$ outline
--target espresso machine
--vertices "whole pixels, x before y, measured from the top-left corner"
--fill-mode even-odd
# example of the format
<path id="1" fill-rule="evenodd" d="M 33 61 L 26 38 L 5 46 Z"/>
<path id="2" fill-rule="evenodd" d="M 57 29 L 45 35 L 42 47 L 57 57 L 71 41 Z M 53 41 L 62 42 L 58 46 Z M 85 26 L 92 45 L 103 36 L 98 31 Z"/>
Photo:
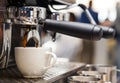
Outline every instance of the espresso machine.
<path id="1" fill-rule="evenodd" d="M 104 31 L 104 28 L 98 25 L 94 24 L 89 24 L 73 22 L 66 21 L 62 20 L 52 17 L 52 16 L 56 16 L 56 13 L 51 12 L 48 6 L 50 3 L 48 2 L 52 2 L 51 3 L 55 0 L 30 0 L 32 1 L 28 0 L 8 0 L 2 2 L 5 3 L 1 8 L 4 8 L 0 11 L 2 11 L 4 17 L 2 18 L 1 27 L 2 32 L 1 41 L 2 42 L 0 46 L 1 46 L 0 63 L 0 69 L 3 69 L 13 65 L 15 65 L 14 56 L 14 48 L 22 46 L 22 47 L 31 46 L 38 47 L 42 46 L 44 37 L 43 39 L 42 33 L 48 32 L 50 31 L 54 34 L 50 37 L 54 40 L 52 41 L 55 41 L 55 33 L 57 32 L 75 37 L 94 41 L 99 40 L 104 37 L 104 34 L 110 35 L 110 37 L 113 37 L 115 33 L 116 32 L 112 29 L 105 29 Z M 105 32 L 106 31 L 108 32 Z"/>
<path id="2" fill-rule="evenodd" d="M 8 66 L 9 64 L 9 66 L 14 65 L 15 61 L 14 63 L 14 47 L 19 46 L 24 46 L 24 48 L 27 44 L 27 40 L 28 41 L 32 38 L 34 40 L 35 44 L 36 47 L 41 46 L 41 39 L 40 35 L 42 34 L 38 33 L 42 30 L 40 30 L 41 28 L 39 24 L 38 25 L 39 20 L 42 20 L 46 18 L 46 8 L 42 7 L 40 7 L 34 6 L 36 7 L 30 6 L 23 6 L 24 2 L 25 1 L 18 1 L 14 3 L 14 0 L 12 1 L 4 1 L 2 4 L 4 3 L 3 7 L 0 8 L 5 8 L 1 10 L 3 14 L 4 18 L 1 19 L 3 19 L 1 23 L 2 29 L 3 34 L 0 35 L 2 35 L 1 42 L 2 42 L 1 44 L 1 48 L 2 52 L 1 50 L 0 61 L 1 59 L 0 64 L 0 68 L 7 68 Z M 30 44 L 27 46 L 32 45 L 34 44 Z"/>

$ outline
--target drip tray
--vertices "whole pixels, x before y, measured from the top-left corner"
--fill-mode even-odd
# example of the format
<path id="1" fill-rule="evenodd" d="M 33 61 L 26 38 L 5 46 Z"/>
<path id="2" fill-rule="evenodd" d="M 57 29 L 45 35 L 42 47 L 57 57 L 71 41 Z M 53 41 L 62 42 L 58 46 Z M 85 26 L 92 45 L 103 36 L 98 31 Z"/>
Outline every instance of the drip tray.
<path id="1" fill-rule="evenodd" d="M 9 68 L 0 70 L 0 83 L 6 83 L 7 80 L 7 83 L 11 83 L 11 79 L 12 81 L 12 83 L 19 83 L 17 82 L 22 83 L 51 83 L 67 78 L 67 77 L 72 75 L 74 74 L 79 70 L 85 67 L 85 64 L 84 63 L 80 63 L 66 62 L 61 62 L 56 64 L 51 68 L 47 70 L 47 71 L 43 76 L 43 78 L 29 79 L 23 78 L 23 77 L 19 71 L 16 66 L 10 67 Z"/>

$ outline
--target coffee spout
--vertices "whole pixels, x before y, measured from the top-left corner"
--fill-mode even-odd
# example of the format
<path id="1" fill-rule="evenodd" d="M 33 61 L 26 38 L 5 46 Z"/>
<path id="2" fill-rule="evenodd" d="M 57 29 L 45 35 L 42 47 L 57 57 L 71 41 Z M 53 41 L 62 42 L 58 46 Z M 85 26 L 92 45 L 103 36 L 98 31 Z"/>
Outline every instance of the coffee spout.
<path id="1" fill-rule="evenodd" d="M 40 38 L 39 34 L 37 30 L 31 30 L 27 32 L 26 32 L 23 39 L 23 45 L 25 48 L 30 39 L 33 39 L 35 43 L 35 46 L 38 47 L 40 46 Z"/>

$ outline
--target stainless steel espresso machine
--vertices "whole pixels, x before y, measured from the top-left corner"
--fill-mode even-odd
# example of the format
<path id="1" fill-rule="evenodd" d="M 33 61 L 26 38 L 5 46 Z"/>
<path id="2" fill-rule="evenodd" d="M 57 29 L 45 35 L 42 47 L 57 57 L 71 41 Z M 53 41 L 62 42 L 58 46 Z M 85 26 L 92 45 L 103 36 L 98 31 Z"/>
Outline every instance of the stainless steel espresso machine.
<path id="1" fill-rule="evenodd" d="M 27 45 L 27 41 L 28 41 L 32 38 L 36 43 L 35 47 L 40 46 L 41 42 L 40 35 L 39 31 L 42 31 L 40 30 L 41 28 L 39 24 L 38 25 L 39 20 L 44 20 L 46 17 L 46 8 L 34 6 L 24 6 L 20 4 L 19 5 L 19 1 L 14 3 L 13 3 L 14 1 L 10 2 L 12 1 L 4 1 L 3 3 L 5 4 L 0 8 L 2 8 L 1 11 L 3 14 L 3 18 L 1 19 L 3 19 L 1 23 L 1 29 L 3 33 L 1 33 L 2 37 L 1 40 L 2 44 L 1 42 L 1 47 L 0 64 L 0 68 L 7 68 L 8 64 L 10 66 L 14 64 L 15 63 L 14 60 L 14 47 L 19 46 L 25 46 Z M 27 46 L 31 45 L 33 44 L 30 44 Z"/>
<path id="2" fill-rule="evenodd" d="M 14 59 L 14 47 L 23 46 L 23 47 L 30 46 L 35 46 L 37 47 L 42 46 L 43 42 L 43 38 L 42 33 L 49 31 L 57 32 L 79 38 L 91 40 L 100 40 L 103 36 L 104 38 L 104 34 L 110 35 L 112 34 L 111 38 L 112 36 L 113 38 L 115 31 L 112 29 L 105 29 L 105 30 L 100 26 L 93 24 L 89 24 L 73 22 L 69 22 L 63 21 L 56 19 L 51 18 L 52 15 L 55 15 L 49 10 L 48 6 L 50 1 L 51 1 L 51 4 L 53 0 L 13 0 L 2 1 L 5 4 L 1 5 L 1 11 L 3 16 L 0 29 L 2 33 L 0 34 L 2 35 L 0 39 L 1 52 L 0 57 L 0 67 L 1 69 L 6 68 L 15 64 Z M 108 32 L 105 32 L 106 31 Z"/>

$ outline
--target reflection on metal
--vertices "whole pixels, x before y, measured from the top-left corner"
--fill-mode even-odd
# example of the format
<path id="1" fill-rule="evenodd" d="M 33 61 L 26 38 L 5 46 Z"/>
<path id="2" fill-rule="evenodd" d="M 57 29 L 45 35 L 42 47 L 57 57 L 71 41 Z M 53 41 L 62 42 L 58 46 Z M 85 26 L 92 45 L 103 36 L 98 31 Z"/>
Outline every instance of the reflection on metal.
<path id="1" fill-rule="evenodd" d="M 0 27 L 2 31 L 1 35 L 0 33 L 1 37 L 0 35 L 1 38 L 0 39 L 3 39 L 1 40 L 0 41 L 1 42 L 3 43 L 0 45 L 1 47 L 0 62 L 0 68 L 6 68 L 8 64 L 8 61 L 10 56 L 11 42 L 11 35 L 12 27 L 11 23 L 5 23 L 4 21 L 6 17 L 5 12 L 6 14 L 6 0 L 0 0 L 0 23 L 1 27 Z"/>
<path id="2" fill-rule="evenodd" d="M 41 28 L 39 24 L 38 26 L 38 21 L 41 20 L 45 19 L 46 17 L 46 9 L 41 7 L 26 6 L 22 7 L 18 7 L 20 8 L 15 7 L 11 7 L 5 8 L 4 12 L 2 9 L 2 13 L 4 17 L 2 18 L 2 22 L 0 23 L 4 26 L 2 27 L 3 29 L 3 38 L 2 43 L 3 41 L 2 47 L 2 51 L 0 55 L 0 69 L 6 68 L 10 65 L 12 64 L 10 63 L 15 64 L 14 61 L 14 47 L 21 46 L 22 46 L 21 43 L 23 40 L 24 36 L 27 36 L 26 39 L 25 37 L 26 42 L 24 46 L 26 47 L 27 42 L 31 39 L 33 39 L 35 41 L 36 47 L 41 46 L 42 46 L 41 32 Z M 24 35 L 26 34 L 26 30 L 24 29 L 29 29 L 29 30 L 27 34 L 28 35 Z"/>
<path id="3" fill-rule="evenodd" d="M 7 67 L 10 55 L 11 43 L 11 37 L 12 25 L 7 23 L 4 23 L 3 26 L 3 42 L 2 51 L 0 57 L 1 62 L 0 60 L 0 65 L 2 68 L 6 68 Z"/>
<path id="4" fill-rule="evenodd" d="M 27 43 L 32 37 L 35 42 L 36 44 L 36 47 L 39 47 L 40 45 L 40 39 L 39 34 L 37 30 L 30 30 L 27 35 L 26 44 Z M 26 45 L 25 43 L 24 47 L 26 47 Z"/>

